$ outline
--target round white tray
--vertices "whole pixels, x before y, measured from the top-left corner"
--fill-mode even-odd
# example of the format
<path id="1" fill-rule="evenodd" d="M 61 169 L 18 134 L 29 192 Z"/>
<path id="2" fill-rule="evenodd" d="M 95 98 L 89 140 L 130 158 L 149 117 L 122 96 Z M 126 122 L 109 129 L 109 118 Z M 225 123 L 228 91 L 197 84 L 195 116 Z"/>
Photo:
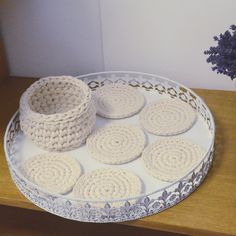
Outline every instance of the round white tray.
<path id="1" fill-rule="evenodd" d="M 65 195 L 52 194 L 34 184 L 26 179 L 19 170 L 19 166 L 22 161 L 34 155 L 46 152 L 37 147 L 23 135 L 19 125 L 19 114 L 18 110 L 9 123 L 5 134 L 4 147 L 10 172 L 13 180 L 21 192 L 36 205 L 45 210 L 59 216 L 70 219 L 87 222 L 118 222 L 132 220 L 155 214 L 173 206 L 191 194 L 201 183 L 207 174 L 212 162 L 214 145 L 215 127 L 213 117 L 209 109 L 202 99 L 191 90 L 182 85 L 163 77 L 154 75 L 134 72 L 105 72 L 83 75 L 77 77 L 88 84 L 91 89 L 94 90 L 103 85 L 109 83 L 120 83 L 127 84 L 141 91 L 145 96 L 147 104 L 160 98 L 179 99 L 189 104 L 197 113 L 197 119 L 193 127 L 184 133 L 177 136 L 189 139 L 198 144 L 206 150 L 205 155 L 195 167 L 186 175 L 177 181 L 172 183 L 162 181 L 154 178 L 146 172 L 141 162 L 140 158 L 129 163 L 116 166 L 117 167 L 133 171 L 141 178 L 144 184 L 144 190 L 142 194 L 138 196 L 131 196 L 127 199 L 119 199 L 106 202 L 104 201 L 89 201 L 82 199 L 75 199 L 71 194 Z M 82 163 L 83 171 L 87 172 L 98 168 L 107 167 L 108 165 L 100 163 L 90 157 L 84 144 L 83 146 L 75 150 L 67 152 Z M 129 118 L 118 120 L 110 120 L 103 118 L 97 116 L 96 128 L 108 122 L 126 122 L 134 124 L 139 124 L 138 119 L 138 115 Z M 162 137 L 153 135 L 146 132 L 149 144 Z"/>

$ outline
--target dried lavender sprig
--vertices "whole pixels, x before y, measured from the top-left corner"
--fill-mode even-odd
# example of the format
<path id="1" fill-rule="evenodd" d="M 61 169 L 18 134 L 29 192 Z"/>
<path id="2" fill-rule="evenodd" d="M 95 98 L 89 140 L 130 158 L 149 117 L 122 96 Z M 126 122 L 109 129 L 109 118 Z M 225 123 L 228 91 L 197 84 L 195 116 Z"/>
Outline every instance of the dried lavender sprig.
<path id="1" fill-rule="evenodd" d="M 228 29 L 225 33 L 218 35 L 220 36 L 214 36 L 213 39 L 217 42 L 217 46 L 213 47 L 210 47 L 209 50 L 205 50 L 203 54 L 208 55 L 207 62 L 212 64 L 212 70 L 217 72 L 218 73 L 223 74 L 229 76 L 232 80 L 236 78 L 236 25 L 231 25 L 229 31 Z"/>

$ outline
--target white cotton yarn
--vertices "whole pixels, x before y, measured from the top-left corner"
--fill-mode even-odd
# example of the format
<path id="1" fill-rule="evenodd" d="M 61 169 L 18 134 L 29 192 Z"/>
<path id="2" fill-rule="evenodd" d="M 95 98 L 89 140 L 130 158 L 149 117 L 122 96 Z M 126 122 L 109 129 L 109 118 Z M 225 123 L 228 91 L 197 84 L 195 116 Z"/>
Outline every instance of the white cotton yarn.
<path id="1" fill-rule="evenodd" d="M 79 162 L 71 157 L 63 154 L 53 153 L 44 153 L 46 154 L 41 154 L 34 156 L 27 160 L 22 163 L 20 169 L 25 177 L 32 182 L 41 187 L 45 189 L 51 193 L 58 194 L 64 194 L 70 192 L 83 171 L 82 170 Z"/>
<path id="2" fill-rule="evenodd" d="M 187 104 L 179 100 L 164 99 L 160 99 L 152 103 L 144 108 L 141 112 L 139 116 L 141 125 L 149 132 L 158 135 L 173 135 L 182 133 L 191 128 L 194 123 L 196 119 L 196 114 L 194 110 Z"/>
<path id="3" fill-rule="evenodd" d="M 132 125 L 124 123 L 122 124 L 115 123 L 111 124 L 108 124 L 92 133 L 88 138 L 86 142 L 86 145 L 91 156 L 93 158 L 103 163 L 108 164 L 122 164 L 131 161 L 135 159 L 140 155 L 144 148 L 146 143 L 146 138 L 144 132 L 137 126 Z"/>
<path id="4" fill-rule="evenodd" d="M 96 110 L 90 88 L 81 80 L 68 76 L 54 76 L 40 79 L 33 84 L 25 91 L 20 100 L 20 121 L 21 129 L 28 138 L 38 146 L 49 151 L 66 151 L 80 146 L 91 132 L 95 124 L 96 118 Z"/>
<path id="5" fill-rule="evenodd" d="M 145 99 L 142 93 L 128 85 L 120 84 L 107 84 L 102 87 L 97 89 L 94 94 L 96 102 L 97 110 L 97 114 L 101 116 L 106 118 L 117 119 L 129 117 L 139 112 L 144 105 L 145 101 Z"/>
<path id="6" fill-rule="evenodd" d="M 158 140 L 145 148 L 142 154 L 142 159 L 144 166 L 148 173 L 154 177 L 164 181 L 172 182 L 179 179 L 189 172 L 193 167 L 199 163 L 205 152 L 199 145 L 193 143 L 187 139 L 179 138 L 165 138 Z"/>
<path id="7" fill-rule="evenodd" d="M 113 168 L 105 168 L 103 169 L 98 169 L 87 173 L 80 177 L 77 182 L 73 189 L 73 195 L 77 198 L 89 200 L 110 200 L 117 199 L 126 198 L 139 195 L 142 191 L 142 183 L 138 176 L 131 172 L 123 169 Z"/>
<path id="8" fill-rule="evenodd" d="M 139 115 L 141 126 L 149 132 L 158 135 L 173 135 L 182 133 L 191 128 L 196 119 L 196 113 L 189 105 L 176 99 L 161 99 L 143 108 L 145 102 L 144 96 L 137 90 L 128 85 L 118 84 L 109 84 L 97 89 L 92 97 L 92 92 L 84 82 L 69 76 L 58 76 L 43 78 L 31 85 L 22 96 L 20 102 L 20 125 L 24 134 L 38 146 L 48 151 L 66 151 L 78 147 L 86 141 L 86 146 L 92 158 L 104 164 L 117 165 L 126 163 L 136 159 L 142 154 L 142 161 L 145 168 L 150 175 L 164 181 L 172 182 L 182 177 L 198 163 L 205 152 L 202 148 L 186 139 L 176 138 L 163 138 L 145 148 L 146 144 L 146 135 L 140 127 L 125 123 L 110 123 L 92 133 L 96 118 L 96 113 L 104 118 L 117 119 L 129 117 L 143 109 Z M 29 180 L 52 193 L 65 194 L 73 190 L 74 197 L 91 200 L 109 200 L 137 196 L 142 192 L 142 183 L 139 177 L 127 170 L 115 168 L 98 169 L 81 175 L 82 171 L 79 163 L 71 157 L 57 153 L 47 153 L 38 155 L 24 162 L 21 167 L 22 172 Z"/>

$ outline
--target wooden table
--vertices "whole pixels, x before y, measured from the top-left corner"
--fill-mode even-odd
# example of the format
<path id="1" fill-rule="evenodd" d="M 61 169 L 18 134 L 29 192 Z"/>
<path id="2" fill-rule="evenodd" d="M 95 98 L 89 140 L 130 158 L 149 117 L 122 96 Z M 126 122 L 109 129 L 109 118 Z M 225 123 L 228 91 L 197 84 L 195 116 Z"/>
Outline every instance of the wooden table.
<path id="1" fill-rule="evenodd" d="M 193 90 L 204 99 L 212 111 L 216 122 L 216 151 L 213 166 L 208 176 L 201 186 L 190 196 L 185 200 L 170 209 L 156 215 L 133 221 L 122 224 L 151 229 L 193 235 L 236 235 L 236 92 L 224 91 L 218 91 L 198 89 Z M 6 126 L 11 117 L 18 107 L 19 98 L 21 94 L 33 81 L 32 79 L 12 79 L 0 86 L 0 137 L 1 141 L 0 152 L 0 205 L 12 206 L 29 209 L 36 211 L 43 211 L 26 199 L 17 189 L 11 179 L 6 162 L 3 147 L 3 138 Z"/>

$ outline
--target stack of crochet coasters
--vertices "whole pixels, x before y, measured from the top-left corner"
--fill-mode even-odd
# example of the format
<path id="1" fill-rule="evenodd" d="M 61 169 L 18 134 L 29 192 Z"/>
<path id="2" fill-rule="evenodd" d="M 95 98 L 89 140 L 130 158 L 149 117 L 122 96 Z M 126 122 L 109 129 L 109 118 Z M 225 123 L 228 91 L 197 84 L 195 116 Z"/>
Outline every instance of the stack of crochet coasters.
<path id="1" fill-rule="evenodd" d="M 143 94 L 138 91 L 130 86 L 126 85 L 118 84 L 109 84 L 97 89 L 94 95 L 95 97 L 96 104 L 97 110 L 97 114 L 103 117 L 107 118 L 116 119 L 125 118 L 133 115 L 139 112 L 144 105 L 145 101 Z"/>
<path id="2" fill-rule="evenodd" d="M 189 105 L 177 99 L 161 99 L 144 107 L 145 99 L 142 93 L 128 85 L 116 84 L 105 85 L 95 91 L 93 97 L 87 85 L 74 78 L 62 76 L 63 77 L 50 77 L 41 79 L 31 86 L 23 95 L 20 102 L 20 115 L 21 127 L 26 136 L 39 146 L 52 151 L 63 151 L 78 147 L 86 140 L 86 147 L 92 158 L 104 164 L 111 165 L 120 165 L 132 161 L 141 156 L 142 162 L 145 169 L 151 176 L 164 181 L 171 182 L 178 180 L 188 173 L 192 168 L 198 164 L 204 154 L 204 149 L 186 139 L 174 137 L 159 137 L 156 141 L 145 148 L 147 142 L 145 132 L 137 125 L 132 125 L 128 123 L 113 122 L 107 124 L 90 134 L 95 123 L 96 111 L 99 116 L 111 119 L 121 119 L 135 115 L 142 109 L 139 115 L 139 122 L 146 131 L 159 136 L 169 136 L 183 133 L 192 127 L 196 119 L 196 113 Z M 122 168 L 102 168 L 81 175 L 82 171 L 80 164 L 74 159 L 65 155 L 56 153 L 48 153 L 33 157 L 23 163 L 21 167 L 22 172 L 29 180 L 52 193 L 66 194 L 72 190 L 73 195 L 79 199 L 98 200 L 109 200 L 125 198 L 139 195 L 144 190 L 141 179 L 133 173 Z"/>

